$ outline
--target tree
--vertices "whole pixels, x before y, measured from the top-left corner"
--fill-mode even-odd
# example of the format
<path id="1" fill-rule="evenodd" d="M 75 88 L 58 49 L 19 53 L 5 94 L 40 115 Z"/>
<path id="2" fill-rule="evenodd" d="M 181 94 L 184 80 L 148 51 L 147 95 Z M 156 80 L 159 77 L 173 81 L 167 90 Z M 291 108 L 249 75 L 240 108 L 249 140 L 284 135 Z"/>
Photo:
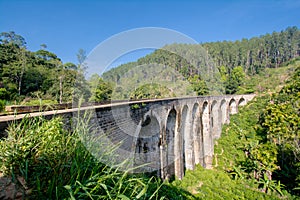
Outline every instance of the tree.
<path id="1" fill-rule="evenodd" d="M 92 84 L 93 88 L 91 90 L 92 96 L 90 97 L 90 101 L 95 102 L 100 102 L 106 100 L 111 100 L 112 90 L 113 92 L 112 87 L 110 83 L 104 81 L 102 78 L 98 77 L 97 84 L 94 83 L 96 82 L 92 82 L 93 86 Z"/>
<path id="2" fill-rule="evenodd" d="M 228 78 L 225 86 L 226 94 L 233 94 L 237 92 L 238 91 L 238 87 L 240 86 L 242 82 L 245 77 L 245 74 L 242 67 L 240 66 L 234 68 L 233 69 L 230 74 Z"/>
<path id="3" fill-rule="evenodd" d="M 190 76 L 188 79 L 193 89 L 197 94 L 198 95 L 207 95 L 209 92 L 208 88 L 205 81 L 201 79 L 199 75 L 193 75 L 195 76 Z"/>
<path id="4" fill-rule="evenodd" d="M 130 99 L 151 99 L 160 98 L 173 97 L 175 94 L 165 86 L 155 83 L 146 83 L 148 84 L 144 84 L 135 89 L 130 95 Z"/>
<path id="5" fill-rule="evenodd" d="M 278 152 L 278 158 L 279 164 L 281 171 L 278 172 L 278 175 L 281 179 L 283 183 L 291 188 L 299 187 L 300 185 L 300 123 L 300 79 L 300 66 L 298 66 L 295 71 L 293 76 L 288 80 L 286 86 L 284 86 L 278 94 L 274 95 L 270 102 L 263 111 L 263 112 L 260 118 L 260 124 L 262 128 L 261 132 L 264 136 L 266 141 L 276 145 Z"/>
<path id="6" fill-rule="evenodd" d="M 78 68 L 78 69 L 82 71 L 83 75 L 84 74 L 87 68 L 85 61 L 87 57 L 86 52 L 85 50 L 81 49 L 79 49 L 77 54 Z"/>
<path id="7" fill-rule="evenodd" d="M 18 95 L 21 95 L 21 93 L 23 77 L 27 67 L 27 60 L 29 52 L 27 52 L 25 48 L 20 48 L 16 46 L 11 46 L 13 49 L 14 54 L 14 58 L 7 63 L 3 65 L 2 72 L 2 78 L 5 84 L 9 85 L 10 83 L 15 85 L 15 87 L 18 91 Z"/>
<path id="8" fill-rule="evenodd" d="M 21 95 L 22 83 L 24 74 L 26 69 L 28 53 L 25 47 L 25 39 L 21 36 L 12 31 L 8 32 L 4 32 L 0 33 L 0 37 L 1 53 L 2 54 L 1 59 L 2 76 L 2 80 L 4 81 L 8 88 L 7 89 L 11 92 L 16 88 L 19 96 Z"/>
<path id="9" fill-rule="evenodd" d="M 42 50 L 43 48 L 43 50 L 47 48 L 47 45 L 46 44 L 41 44 L 40 46 Z"/>
<path id="10" fill-rule="evenodd" d="M 19 47 L 25 47 L 26 43 L 24 38 L 21 36 L 17 34 L 13 31 L 9 31 L 11 32 L 4 32 L 0 33 L 0 42 L 3 44 L 14 44 L 18 46 Z"/>

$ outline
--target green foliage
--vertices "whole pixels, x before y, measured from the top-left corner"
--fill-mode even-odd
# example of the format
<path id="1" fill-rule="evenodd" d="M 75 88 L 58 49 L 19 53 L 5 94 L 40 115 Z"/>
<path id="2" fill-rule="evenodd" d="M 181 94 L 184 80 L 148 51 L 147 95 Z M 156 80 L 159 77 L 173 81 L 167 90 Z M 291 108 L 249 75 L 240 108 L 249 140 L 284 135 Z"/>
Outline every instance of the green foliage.
<path id="1" fill-rule="evenodd" d="M 277 184 L 276 181 L 272 180 L 270 180 L 268 176 L 265 173 L 263 177 L 264 178 L 260 178 L 257 183 L 261 185 L 260 186 L 265 193 L 270 194 L 272 190 L 273 191 L 274 191 L 278 192 L 282 197 L 283 195 L 283 191 L 282 193 L 283 186 L 280 182 L 279 180 Z"/>
<path id="2" fill-rule="evenodd" d="M 279 68 L 267 68 L 261 71 L 260 73 L 253 76 L 246 76 L 237 93 L 240 94 L 248 93 L 248 91 L 258 93 L 275 92 L 279 92 L 284 85 L 286 80 L 291 74 L 294 70 L 295 65 L 286 65 L 288 66 L 283 66 Z"/>
<path id="3" fill-rule="evenodd" d="M 42 105 L 50 105 L 48 106 L 55 104 L 57 104 L 57 101 L 49 99 L 32 99 L 28 100 L 21 102 L 21 105 L 31 106 Z"/>
<path id="4" fill-rule="evenodd" d="M 226 72 L 226 69 L 223 65 L 219 70 L 221 74 L 221 78 L 222 82 L 225 86 L 225 93 L 228 94 L 233 94 L 237 92 L 243 81 L 246 75 L 245 74 L 243 70 L 243 67 L 239 66 L 233 68 L 230 73 Z"/>
<path id="5" fill-rule="evenodd" d="M 17 34 L 13 31 L 9 31 L 11 32 L 4 32 L 0 33 L 0 42 L 4 44 L 12 44 L 22 47 L 20 46 L 25 46 L 26 43 L 24 38 L 21 36 Z"/>
<path id="6" fill-rule="evenodd" d="M 299 191 L 295 188 L 299 187 L 299 168 L 300 164 L 299 131 L 300 120 L 299 115 L 299 67 L 297 67 L 293 75 L 288 79 L 287 83 L 277 95 L 261 95 L 245 106 L 239 109 L 239 114 L 231 116 L 230 125 L 223 126 L 222 136 L 217 142 L 215 146 L 215 164 L 217 168 L 230 173 L 233 179 L 242 180 L 246 183 L 268 194 L 277 194 L 283 196 L 288 195 L 287 191 L 294 195 L 299 195 Z M 275 84 L 272 89 L 277 89 Z M 289 67 L 284 70 L 292 69 Z"/>
<path id="7" fill-rule="evenodd" d="M 299 186 L 300 184 L 299 178 L 300 150 L 299 144 L 300 140 L 300 103 L 300 65 L 295 70 L 295 71 L 292 77 L 287 81 L 287 85 L 283 87 L 279 94 L 273 95 L 272 99 L 266 107 L 263 112 L 261 116 L 260 123 L 262 128 L 261 132 L 265 135 L 265 139 L 269 141 L 277 147 L 279 153 L 278 160 L 280 161 L 278 164 L 281 170 L 277 172 L 277 175 L 284 184 L 288 186 L 290 190 Z"/>
<path id="8" fill-rule="evenodd" d="M 60 118 L 57 118 L 50 121 L 47 121 L 40 118 L 34 119 L 25 119 L 19 124 L 12 125 L 8 130 L 8 138 L 0 140 L 0 147 L 1 151 L 0 156 L 1 160 L 0 171 L 1 171 L 8 175 L 15 176 L 20 176 L 24 178 L 30 188 L 34 188 L 34 195 L 40 196 L 41 195 L 50 195 L 52 190 L 54 190 L 54 184 L 63 184 L 63 177 L 60 177 L 66 168 L 65 166 L 72 151 L 72 147 L 74 143 L 73 139 L 65 134 L 62 128 L 62 122 Z"/>
<path id="9" fill-rule="evenodd" d="M 149 99 L 162 98 L 171 97 L 175 95 L 166 87 L 156 83 L 151 83 L 153 84 L 145 84 L 141 86 L 134 90 L 132 94 L 130 95 L 130 99 Z"/>
<path id="10" fill-rule="evenodd" d="M 98 77 L 95 81 L 94 83 L 91 83 L 92 91 L 91 89 L 92 96 L 90 97 L 90 101 L 96 102 L 100 102 L 106 100 L 111 100 L 112 91 L 113 91 L 112 85 L 108 82 L 104 81 L 102 78 Z"/>
<path id="11" fill-rule="evenodd" d="M 0 112 L 4 111 L 5 109 L 6 101 L 5 100 L 1 100 L 0 98 Z"/>
<path id="12" fill-rule="evenodd" d="M 292 140 L 297 139 L 299 131 L 299 123 L 300 119 L 299 114 L 293 107 L 291 104 L 287 104 L 286 103 L 282 104 L 269 104 L 264 111 L 262 118 L 262 125 L 266 131 L 267 133 L 267 137 L 270 141 L 274 143 L 274 144 L 283 145 L 287 143 Z"/>
<path id="13" fill-rule="evenodd" d="M 224 172 L 217 170 L 207 170 L 197 165 L 197 168 L 193 171 L 187 171 L 182 181 L 176 181 L 171 184 L 173 185 L 187 191 L 194 195 L 193 197 L 189 196 L 185 196 L 182 198 L 177 199 L 280 199 L 276 195 L 272 194 L 273 195 L 267 195 L 256 190 L 242 180 L 232 180 L 228 174 Z"/>
<path id="14" fill-rule="evenodd" d="M 230 79 L 229 83 L 233 84 L 234 90 L 234 92 L 231 90 L 229 91 L 235 93 L 236 93 L 237 89 L 241 84 L 244 78 L 245 78 L 245 74 L 242 67 L 240 66 L 233 68 L 232 72 L 231 73 Z"/>
<path id="15" fill-rule="evenodd" d="M 192 85 L 193 91 L 195 91 L 197 95 L 205 95 L 209 94 L 209 90 L 204 80 L 201 80 L 200 76 L 198 75 L 193 75 L 195 76 L 190 76 L 188 79 L 189 83 Z"/>
<path id="16" fill-rule="evenodd" d="M 138 109 L 140 109 L 141 108 L 139 104 L 134 104 L 129 107 L 133 110 Z"/>
<path id="17" fill-rule="evenodd" d="M 273 176 L 272 175 L 281 169 L 278 165 L 278 155 L 279 157 L 278 149 L 275 145 L 265 140 L 265 136 L 261 132 L 260 123 L 260 112 L 268 103 L 270 96 L 263 96 L 255 99 L 244 107 L 239 108 L 239 114 L 231 116 L 231 120 L 230 124 L 223 127 L 222 135 L 215 146 L 215 154 L 218 154 L 217 160 L 217 169 L 223 170 L 229 173 L 234 180 L 242 181 L 244 185 L 249 185 L 247 186 L 254 189 L 252 190 L 258 189 L 273 196 L 272 199 L 277 195 L 288 195 L 284 190 L 285 186 L 281 184 L 281 180 L 272 180 Z"/>
<path id="18" fill-rule="evenodd" d="M 8 99 L 9 94 L 8 93 L 6 89 L 4 88 L 0 88 L 0 99 Z"/>
<path id="19" fill-rule="evenodd" d="M 4 111 L 6 103 L 6 102 L 5 98 L 6 100 L 8 96 L 8 93 L 5 88 L 0 88 L 0 112 Z"/>
<path id="20" fill-rule="evenodd" d="M 161 66 L 162 71 L 160 75 L 177 86 L 165 84 L 163 80 L 158 80 L 165 87 L 173 89 L 177 96 L 195 95 L 218 94 L 222 93 L 233 94 L 251 93 L 257 91 L 263 92 L 274 86 L 273 82 L 266 83 L 266 77 L 272 76 L 267 69 L 280 67 L 285 63 L 292 64 L 299 61 L 299 44 L 300 32 L 297 27 L 289 27 L 283 31 L 234 42 L 229 41 L 206 43 L 200 45 L 180 44 L 172 44 L 159 49 L 135 62 L 124 64 L 103 74 L 103 80 L 117 84 L 115 95 L 116 99 L 129 99 L 135 88 L 141 80 L 149 78 L 152 73 L 150 69 L 153 64 Z M 19 102 L 35 92 L 42 92 L 41 98 L 48 95 L 61 103 L 81 99 L 96 101 L 109 98 L 110 89 L 101 88 L 90 90 L 84 76 L 84 72 L 87 66 L 84 62 L 86 55 L 85 51 L 81 49 L 78 53 L 78 65 L 70 63 L 62 63 L 61 59 L 54 53 L 46 50 L 46 45 L 41 45 L 42 49 L 32 52 L 26 49 L 26 43 L 23 37 L 11 31 L 0 33 L 0 88 L 5 88 L 7 93 L 4 98 L 0 95 L 0 99 Z M 149 65 L 147 70 L 137 73 L 136 68 L 145 65 Z M 277 75 L 274 81 L 284 83 L 284 77 Z M 253 83 L 253 76 L 260 76 L 261 80 L 257 83 Z M 188 82 L 190 88 L 181 87 Z M 218 67 L 221 76 L 215 72 Z M 132 88 L 131 92 L 123 87 Z M 173 70 L 166 70 L 167 66 Z M 127 82 L 123 79 L 127 77 Z"/>
<path id="21" fill-rule="evenodd" d="M 266 34 L 259 37 L 254 37 L 250 39 L 244 39 L 237 41 L 230 41 L 216 42 L 204 43 L 203 45 L 208 51 L 208 52 L 213 58 L 217 66 L 226 66 L 230 68 L 238 66 L 243 66 L 245 72 L 249 75 L 253 75 L 259 73 L 262 69 L 267 68 L 278 68 L 281 64 L 299 56 L 299 44 L 300 32 L 297 27 L 289 27 L 285 30 L 280 32 L 274 32 L 271 34 Z"/>
<path id="22" fill-rule="evenodd" d="M 83 81 L 85 81 L 84 77 L 81 72 L 75 64 L 69 63 L 63 64 L 57 55 L 44 49 L 39 50 L 33 53 L 25 48 L 25 39 L 13 32 L 7 33 L 0 33 L 0 88 L 5 88 L 7 93 L 4 99 L 12 101 L 17 101 L 19 104 L 25 97 L 29 97 L 34 93 L 39 92 L 42 94 L 39 98 L 43 98 L 47 96 L 54 98 L 59 102 L 71 102 L 74 93 L 87 99 L 90 93 L 83 87 L 89 85 Z M 75 84 L 77 84 L 77 88 L 82 88 L 79 92 L 74 89 Z"/>
<path id="23" fill-rule="evenodd" d="M 229 41 L 205 43 L 200 45 L 176 44 L 168 45 L 140 59 L 136 62 L 132 62 L 113 69 L 103 74 L 103 79 L 119 83 L 122 77 L 126 77 L 133 82 L 133 78 L 126 73 L 134 73 L 134 67 L 145 65 L 156 64 L 160 64 L 163 69 L 166 66 L 170 67 L 180 73 L 191 84 L 191 88 L 199 95 L 206 94 L 208 90 L 211 94 L 225 93 L 232 94 L 236 93 L 240 94 L 266 91 L 274 86 L 274 81 L 270 82 L 268 78 L 269 68 L 279 68 L 287 62 L 293 63 L 292 60 L 296 60 L 299 56 L 299 44 L 300 32 L 297 27 L 288 27 L 286 30 L 248 39 L 243 39 L 240 41 Z M 284 82 L 283 77 L 280 73 L 275 76 L 282 83 Z M 215 65 L 214 68 L 219 69 L 219 74 L 214 72 L 211 66 L 214 61 Z M 252 82 L 258 78 L 251 78 L 254 76 L 262 77 L 260 81 L 256 83 Z M 142 75 L 147 76 L 147 73 Z"/>

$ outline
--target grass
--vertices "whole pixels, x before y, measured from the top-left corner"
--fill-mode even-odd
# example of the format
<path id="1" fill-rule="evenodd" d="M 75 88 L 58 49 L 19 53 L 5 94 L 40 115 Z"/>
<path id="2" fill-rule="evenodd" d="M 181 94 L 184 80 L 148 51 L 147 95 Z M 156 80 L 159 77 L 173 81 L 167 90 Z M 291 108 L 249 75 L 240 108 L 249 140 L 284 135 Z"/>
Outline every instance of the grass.
<path id="1" fill-rule="evenodd" d="M 230 176 L 225 172 L 221 170 L 214 169 L 210 170 L 203 169 L 201 166 L 197 166 L 194 171 L 187 171 L 182 181 L 176 181 L 171 184 L 177 187 L 181 188 L 189 192 L 194 195 L 194 199 L 279 199 L 278 197 L 265 194 L 259 191 L 252 188 L 241 181 L 232 180 Z"/>
<path id="2" fill-rule="evenodd" d="M 37 105 L 41 106 L 46 105 L 50 105 L 57 104 L 57 101 L 53 100 L 41 99 L 28 99 L 30 100 L 25 100 L 21 102 L 21 105 L 28 106 L 37 106 Z"/>

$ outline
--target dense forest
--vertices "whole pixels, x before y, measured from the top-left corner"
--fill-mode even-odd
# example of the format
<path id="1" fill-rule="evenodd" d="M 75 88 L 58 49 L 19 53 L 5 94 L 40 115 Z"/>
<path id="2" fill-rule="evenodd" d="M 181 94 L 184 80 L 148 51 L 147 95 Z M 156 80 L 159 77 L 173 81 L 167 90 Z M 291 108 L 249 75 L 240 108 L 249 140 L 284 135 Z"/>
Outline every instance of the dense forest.
<path id="1" fill-rule="evenodd" d="M 183 44 L 178 44 L 168 45 L 160 49 L 156 50 L 151 54 L 139 59 L 135 62 L 124 64 L 103 74 L 104 79 L 118 84 L 119 79 L 125 74 L 131 71 L 137 66 L 142 66 L 146 64 L 158 64 L 162 66 L 167 66 L 171 67 L 187 79 L 195 92 L 199 95 L 211 94 L 215 91 L 228 94 L 241 93 L 250 93 L 255 91 L 243 87 L 243 81 L 246 76 L 252 76 L 259 73 L 266 68 L 277 68 L 283 63 L 299 56 L 300 54 L 300 30 L 296 27 L 288 27 L 285 31 L 275 32 L 258 37 L 233 42 L 229 41 L 206 43 L 197 45 Z M 122 82 L 118 85 L 122 86 Z M 216 88 L 209 88 L 213 86 Z M 128 76 L 131 78 L 134 76 Z"/>
<path id="2" fill-rule="evenodd" d="M 0 103 L 3 108 L 3 104 L 39 103 L 33 99 L 42 99 L 46 102 L 55 103 L 71 102 L 74 94 L 78 97 L 82 97 L 87 101 L 98 101 L 110 99 L 114 91 L 114 98 L 122 99 L 135 98 L 152 98 L 174 96 L 174 92 L 165 90 L 168 84 L 156 85 L 151 86 L 152 95 L 146 94 L 142 96 L 141 91 L 145 91 L 153 81 L 145 82 L 145 86 L 141 84 L 136 88 L 137 83 L 145 81 L 149 76 L 149 68 L 155 65 L 159 65 L 165 78 L 172 80 L 177 83 L 174 91 L 179 91 L 179 95 L 194 95 L 248 93 L 255 92 L 252 88 L 243 87 L 245 79 L 261 72 L 266 68 L 277 68 L 283 63 L 299 56 L 300 52 L 300 30 L 296 27 L 290 27 L 283 31 L 243 40 L 205 43 L 197 45 L 181 44 L 168 45 L 134 62 L 128 63 L 112 69 L 101 76 L 95 74 L 90 80 L 85 80 L 84 73 L 87 67 L 84 62 L 86 56 L 84 51 L 80 50 L 77 55 L 78 63 L 63 63 L 55 53 L 48 51 L 45 44 L 41 44 L 41 49 L 35 52 L 29 51 L 26 47 L 26 42 L 24 38 L 14 32 L 4 32 L 0 34 Z M 187 88 L 180 90 L 184 82 L 190 83 Z M 148 66 L 140 72 L 136 70 L 138 66 Z M 124 86 L 132 86 L 131 90 L 127 90 Z M 163 70 L 167 66 L 170 70 Z M 167 93 L 162 95 L 161 90 Z M 140 75 L 136 80 L 136 74 Z"/>

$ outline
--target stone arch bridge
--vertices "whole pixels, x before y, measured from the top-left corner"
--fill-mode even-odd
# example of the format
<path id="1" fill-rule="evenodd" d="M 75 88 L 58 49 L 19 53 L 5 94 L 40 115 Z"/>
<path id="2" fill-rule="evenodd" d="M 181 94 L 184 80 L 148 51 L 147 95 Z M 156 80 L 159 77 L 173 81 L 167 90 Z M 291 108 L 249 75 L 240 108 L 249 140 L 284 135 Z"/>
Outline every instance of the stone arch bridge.
<path id="1" fill-rule="evenodd" d="M 121 102 L 104 105 L 80 108 L 83 110 L 95 110 L 94 115 L 90 122 L 98 128 L 99 132 L 105 134 L 113 144 L 121 143 L 120 149 L 122 154 L 134 155 L 134 164 L 137 166 L 145 163 L 149 163 L 138 170 L 145 172 L 150 172 L 155 171 L 164 179 L 174 174 L 179 179 L 183 178 L 185 169 L 193 170 L 196 164 L 199 164 L 206 168 L 211 168 L 214 149 L 214 140 L 221 136 L 221 128 L 222 124 L 228 124 L 230 120 L 230 114 L 237 114 L 239 106 L 243 106 L 255 96 L 254 94 L 247 95 L 206 96 L 179 98 L 157 99 L 128 102 Z M 42 114 L 46 116 L 62 115 L 71 122 L 72 115 L 79 110 L 77 108 L 54 111 L 47 111 Z M 15 116 L 4 116 L 0 117 L 0 129 L 7 126 L 10 121 L 21 119 L 25 115 L 19 115 Z M 40 113 L 30 113 L 31 117 L 40 115 Z"/>

